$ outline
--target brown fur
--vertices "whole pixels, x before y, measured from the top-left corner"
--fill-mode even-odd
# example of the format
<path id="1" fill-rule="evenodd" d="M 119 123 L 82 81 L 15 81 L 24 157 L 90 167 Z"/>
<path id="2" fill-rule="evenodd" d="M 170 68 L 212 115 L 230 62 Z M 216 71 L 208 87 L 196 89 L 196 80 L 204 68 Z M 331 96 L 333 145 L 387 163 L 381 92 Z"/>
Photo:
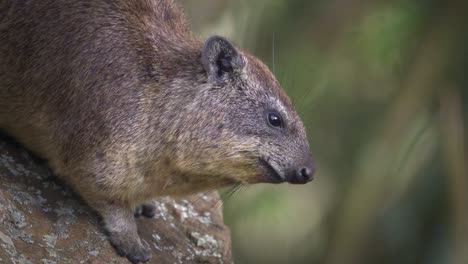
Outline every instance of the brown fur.
<path id="1" fill-rule="evenodd" d="M 120 254 L 125 255 L 133 262 L 146 261 L 149 257 L 148 251 L 137 235 L 132 210 L 140 204 L 161 195 L 184 195 L 237 183 L 269 182 L 264 167 L 259 164 L 260 157 L 282 176 L 299 166 L 311 166 L 311 157 L 303 126 L 292 105 L 267 67 L 250 55 L 218 40 L 214 40 L 214 48 L 205 48 L 207 55 L 218 55 L 226 51 L 233 52 L 237 61 L 232 61 L 232 70 L 226 78 L 215 83 L 207 76 L 209 67 L 218 65 L 207 58 L 203 61 L 204 42 L 191 34 L 180 8 L 172 0 L 59 0 L 23 1 L 6 0 L 0 13 L 0 127 L 38 155 L 48 160 L 54 172 L 69 184 L 92 206 L 101 214 L 110 234 L 110 239 Z M 273 129 L 265 123 L 264 112 L 269 109 L 274 109 L 282 115 L 286 125 L 283 130 Z"/>

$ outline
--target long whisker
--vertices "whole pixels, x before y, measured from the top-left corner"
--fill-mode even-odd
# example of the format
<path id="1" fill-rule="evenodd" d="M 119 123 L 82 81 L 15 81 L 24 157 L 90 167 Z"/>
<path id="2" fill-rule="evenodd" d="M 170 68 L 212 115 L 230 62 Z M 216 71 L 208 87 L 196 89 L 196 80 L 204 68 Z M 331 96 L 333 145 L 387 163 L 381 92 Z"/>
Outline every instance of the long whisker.
<path id="1" fill-rule="evenodd" d="M 207 189 L 206 191 L 202 192 L 202 194 L 199 194 L 197 198 L 193 201 L 193 204 L 197 204 L 203 197 L 208 195 L 210 193 L 218 189 L 220 187 L 217 185 L 213 185 L 213 187 Z M 216 202 L 217 204 L 219 200 L 216 200 Z M 221 196 L 220 199 L 222 199 Z M 222 193 L 221 195 L 223 195 Z"/>
<path id="2" fill-rule="evenodd" d="M 162 188 L 162 190 L 165 190 L 171 181 L 171 179 L 169 176 L 167 180 L 165 183 Z"/>
<path id="3" fill-rule="evenodd" d="M 234 194 L 240 190 L 243 185 L 241 184 L 243 183 L 238 182 L 231 188 L 228 191 L 224 197 L 224 200 L 229 200 Z M 220 198 L 218 202 L 215 205 L 215 206 L 218 210 L 222 204 L 223 199 Z"/>
<path id="4" fill-rule="evenodd" d="M 276 74 L 275 65 L 275 34 L 273 31 L 272 40 L 272 69 L 274 74 Z"/>
<path id="5" fill-rule="evenodd" d="M 203 197 L 208 195 L 210 193 L 217 189 L 216 187 L 212 187 L 214 188 L 210 188 L 206 191 L 201 194 L 198 195 L 198 196 L 192 203 L 195 205 L 203 199 Z"/>
<path id="6" fill-rule="evenodd" d="M 238 184 L 237 183 L 232 186 L 226 191 L 221 194 L 221 198 L 225 199 L 230 197 L 237 187 Z"/>

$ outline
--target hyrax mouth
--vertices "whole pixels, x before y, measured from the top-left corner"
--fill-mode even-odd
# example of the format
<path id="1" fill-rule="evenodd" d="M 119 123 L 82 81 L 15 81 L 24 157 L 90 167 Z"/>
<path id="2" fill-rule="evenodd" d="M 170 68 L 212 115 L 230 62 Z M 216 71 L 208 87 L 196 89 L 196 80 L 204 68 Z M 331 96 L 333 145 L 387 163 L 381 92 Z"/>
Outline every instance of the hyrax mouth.
<path id="1" fill-rule="evenodd" d="M 296 169 L 290 169 L 282 176 L 269 162 L 262 158 L 259 158 L 259 163 L 262 168 L 264 172 L 264 177 L 263 182 L 272 183 L 278 183 L 287 182 L 293 184 L 304 184 L 313 180 L 313 177 L 315 170 L 311 163 L 309 166 L 301 166 Z"/>
<path id="2" fill-rule="evenodd" d="M 285 181 L 285 179 L 271 166 L 269 162 L 262 158 L 259 158 L 259 163 L 262 168 L 263 169 L 266 182 L 271 183 L 281 183 Z"/>

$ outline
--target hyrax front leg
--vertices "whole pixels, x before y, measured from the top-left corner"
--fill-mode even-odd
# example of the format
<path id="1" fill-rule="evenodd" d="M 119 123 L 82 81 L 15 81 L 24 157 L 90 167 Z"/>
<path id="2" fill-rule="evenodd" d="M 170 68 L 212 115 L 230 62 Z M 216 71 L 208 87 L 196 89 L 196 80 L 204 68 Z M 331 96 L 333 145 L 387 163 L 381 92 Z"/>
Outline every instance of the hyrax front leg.
<path id="1" fill-rule="evenodd" d="M 106 231 L 109 233 L 109 239 L 111 243 L 115 248 L 118 254 L 123 257 L 127 257 L 130 262 L 134 263 L 145 262 L 149 261 L 151 255 L 148 244 L 145 241 L 141 240 L 137 232 L 137 226 L 134 217 L 134 213 L 132 208 L 130 208 L 122 203 L 114 202 L 100 202 L 98 203 L 92 203 L 93 207 L 101 214 L 104 222 Z"/>

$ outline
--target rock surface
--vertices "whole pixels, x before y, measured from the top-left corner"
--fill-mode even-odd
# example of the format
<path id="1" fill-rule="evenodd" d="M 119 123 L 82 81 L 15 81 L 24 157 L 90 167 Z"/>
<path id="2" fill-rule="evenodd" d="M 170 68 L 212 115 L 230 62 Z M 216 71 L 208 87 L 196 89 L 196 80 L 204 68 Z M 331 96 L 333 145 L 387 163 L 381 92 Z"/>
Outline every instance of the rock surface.
<path id="1" fill-rule="evenodd" d="M 7 141 L 0 140 L 0 263 L 28 264 L 97 263 L 129 263 L 126 259 L 118 257 L 109 243 L 100 226 L 99 217 L 68 188 L 56 182 L 47 168 L 31 158 L 26 151 Z M 140 236 L 151 245 L 153 256 L 149 263 L 232 263 L 231 255 L 230 232 L 223 222 L 219 194 L 213 193 L 191 197 L 185 200 L 176 200 L 164 198 L 156 202 L 158 210 L 154 219 L 137 219 Z"/>

